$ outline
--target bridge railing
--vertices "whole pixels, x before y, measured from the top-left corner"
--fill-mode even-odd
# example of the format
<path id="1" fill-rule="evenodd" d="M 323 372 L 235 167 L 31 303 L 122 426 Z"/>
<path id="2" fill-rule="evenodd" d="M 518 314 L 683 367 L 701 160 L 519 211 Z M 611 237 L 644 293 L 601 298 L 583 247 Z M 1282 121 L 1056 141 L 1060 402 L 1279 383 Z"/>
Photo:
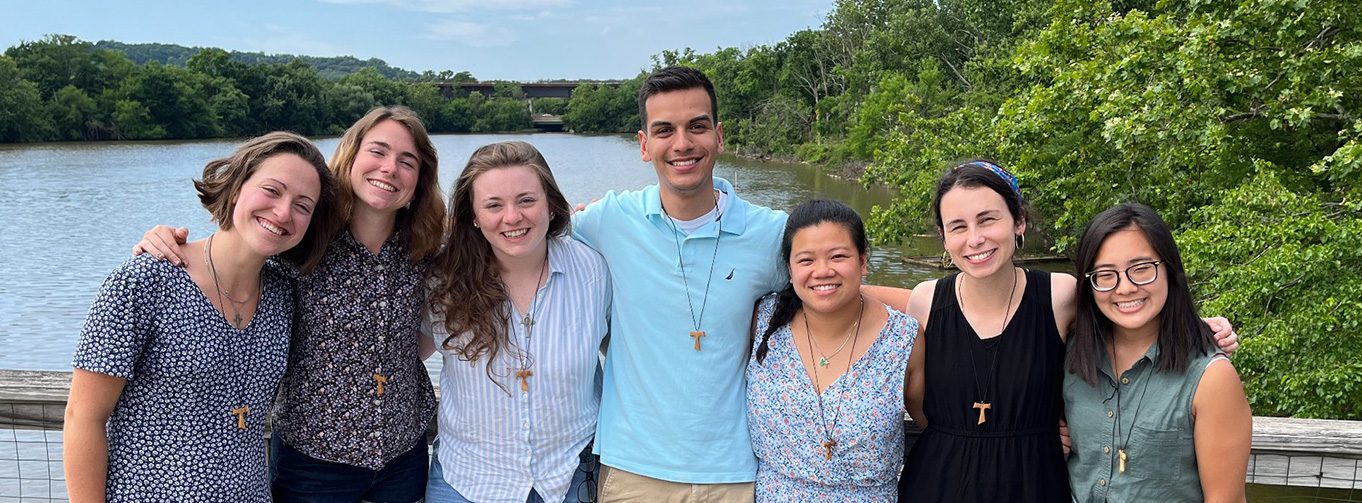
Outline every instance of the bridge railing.
<path id="1" fill-rule="evenodd" d="M 15 498 L 36 502 L 65 500 L 65 486 L 62 480 L 61 431 L 71 372 L 0 370 L 0 501 Z M 1255 417 L 1251 455 L 1246 482 L 1264 485 L 1357 490 L 1362 489 L 1362 426 L 1362 421 L 1349 421 L 1262 417 Z M 916 429 L 909 427 L 910 436 L 916 436 Z"/>

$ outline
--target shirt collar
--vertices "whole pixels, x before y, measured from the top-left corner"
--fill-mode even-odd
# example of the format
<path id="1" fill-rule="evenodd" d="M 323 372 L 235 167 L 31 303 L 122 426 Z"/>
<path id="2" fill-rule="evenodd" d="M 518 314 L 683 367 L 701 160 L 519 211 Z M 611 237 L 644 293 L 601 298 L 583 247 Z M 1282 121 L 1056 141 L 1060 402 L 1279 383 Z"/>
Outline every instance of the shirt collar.
<path id="1" fill-rule="evenodd" d="M 1111 375 L 1113 367 L 1105 338 L 1099 339 L 1098 349 L 1100 356 L 1100 364 L 1098 369 L 1102 374 L 1107 376 L 1114 381 L 1116 379 Z M 1143 356 L 1139 359 L 1131 366 L 1130 370 L 1140 371 L 1143 365 L 1151 365 L 1158 361 L 1159 352 L 1159 344 L 1156 339 L 1149 347 Z"/>
<path id="2" fill-rule="evenodd" d="M 722 214 L 722 232 L 735 235 L 744 233 L 747 221 L 747 203 L 736 196 L 734 187 L 731 182 L 717 176 L 712 178 L 714 189 L 724 192 L 728 197 L 727 207 Z M 659 185 L 655 184 L 644 190 L 644 204 L 645 216 L 654 221 L 661 222 L 665 217 L 662 206 Z"/>

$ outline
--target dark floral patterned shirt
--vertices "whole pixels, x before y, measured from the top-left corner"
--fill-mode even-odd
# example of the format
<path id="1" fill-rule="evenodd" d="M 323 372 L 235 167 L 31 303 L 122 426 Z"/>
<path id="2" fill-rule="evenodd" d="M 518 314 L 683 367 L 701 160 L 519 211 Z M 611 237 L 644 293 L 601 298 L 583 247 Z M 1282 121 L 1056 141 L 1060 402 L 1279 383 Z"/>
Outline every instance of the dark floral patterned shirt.
<path id="1" fill-rule="evenodd" d="M 230 326 L 184 269 L 144 254 L 130 258 L 106 279 L 88 314 L 73 363 L 76 368 L 127 379 L 107 424 L 108 458 L 106 498 L 109 502 L 169 501 L 184 502 L 270 502 L 264 435 L 266 413 L 287 360 L 290 324 L 293 313 L 293 295 L 288 278 L 268 272 L 262 275 L 262 293 L 257 309 L 244 331 Z"/>
<path id="2" fill-rule="evenodd" d="M 376 470 L 413 447 L 426 430 L 434 412 L 435 400 L 431 381 L 418 355 L 418 335 L 425 297 L 425 279 L 430 265 L 413 263 L 394 233 L 375 255 L 345 230 L 328 248 L 323 260 L 311 275 L 297 277 L 297 307 L 288 368 L 282 382 L 273 425 L 275 433 L 290 446 L 313 458 Z"/>

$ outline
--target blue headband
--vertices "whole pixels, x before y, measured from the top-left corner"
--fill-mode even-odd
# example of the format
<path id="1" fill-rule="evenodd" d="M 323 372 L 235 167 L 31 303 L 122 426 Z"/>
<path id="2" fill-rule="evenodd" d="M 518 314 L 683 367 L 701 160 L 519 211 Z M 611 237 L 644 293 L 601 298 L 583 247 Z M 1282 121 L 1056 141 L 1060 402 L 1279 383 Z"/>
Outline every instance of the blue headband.
<path id="1" fill-rule="evenodd" d="M 977 165 L 988 169 L 1004 180 L 1016 195 L 1021 199 L 1021 195 L 1018 182 L 1015 176 L 1005 170 L 997 165 L 988 161 L 978 160 L 965 164 L 968 165 Z"/>

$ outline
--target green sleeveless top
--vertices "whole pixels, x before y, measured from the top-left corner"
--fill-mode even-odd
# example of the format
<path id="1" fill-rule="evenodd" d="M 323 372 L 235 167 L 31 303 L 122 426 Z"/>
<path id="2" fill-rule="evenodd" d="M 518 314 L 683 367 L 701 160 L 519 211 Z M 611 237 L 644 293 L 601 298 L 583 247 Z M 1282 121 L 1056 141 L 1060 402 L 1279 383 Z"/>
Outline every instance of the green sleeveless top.
<path id="1" fill-rule="evenodd" d="M 1186 372 L 1181 374 L 1157 371 L 1155 367 L 1159 350 L 1157 342 L 1118 379 L 1112 376 L 1112 367 L 1104 344 L 1098 344 L 1100 356 L 1096 386 L 1091 386 L 1076 374 L 1066 373 L 1063 392 L 1066 416 L 1072 440 L 1072 451 L 1067 462 L 1073 496 L 1078 502 L 1102 502 L 1157 501 L 1163 503 L 1203 501 L 1203 497 L 1195 455 L 1192 401 L 1204 370 L 1220 353 L 1192 356 Z M 1121 473 L 1119 453 L 1123 448 L 1126 453 L 1126 471 Z"/>

